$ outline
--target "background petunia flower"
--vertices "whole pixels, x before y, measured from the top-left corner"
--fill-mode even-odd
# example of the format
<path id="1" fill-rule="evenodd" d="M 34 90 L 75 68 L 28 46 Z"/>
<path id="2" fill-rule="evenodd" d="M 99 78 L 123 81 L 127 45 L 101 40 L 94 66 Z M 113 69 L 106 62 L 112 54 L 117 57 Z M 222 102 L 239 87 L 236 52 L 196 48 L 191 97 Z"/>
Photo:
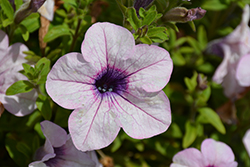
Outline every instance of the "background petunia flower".
<path id="1" fill-rule="evenodd" d="M 135 42 L 132 34 L 125 28 L 108 23 L 96 23 L 88 29 L 81 47 L 82 54 L 78 53 L 69 53 L 60 58 L 55 64 L 47 77 L 46 88 L 48 93 L 53 100 L 64 108 L 71 109 L 75 109 L 70 116 L 69 121 L 69 130 L 71 134 L 73 142 L 77 148 L 83 151 L 97 149 L 108 146 L 116 137 L 121 127 L 130 136 L 137 139 L 148 138 L 166 131 L 171 122 L 171 113 L 169 100 L 162 90 L 168 82 L 172 72 L 173 64 L 168 52 L 158 46 L 142 44 L 135 46 Z"/>
<path id="2" fill-rule="evenodd" d="M 233 152 L 229 146 L 222 142 L 216 141 L 212 139 L 206 139 L 202 142 L 201 147 L 201 152 L 198 150 L 194 148 L 188 148 L 176 154 L 173 158 L 173 162 L 170 167 L 237 167 L 238 163 L 234 161 L 235 158 Z"/>
<path id="3" fill-rule="evenodd" d="M 248 130 L 247 130 L 243 138 L 243 143 L 248 153 L 248 154 L 250 158 L 250 129 Z"/>
<path id="4" fill-rule="evenodd" d="M 72 142 L 70 135 L 67 135 L 67 133 L 64 129 L 57 125 L 49 121 L 45 120 L 45 121 L 41 122 L 41 128 L 43 133 L 46 138 L 45 144 L 36 151 L 34 158 L 36 161 L 29 164 L 29 167 L 47 167 L 45 166 L 54 167 L 102 167 L 102 166 L 99 162 L 97 157 L 94 151 L 88 152 L 83 152 L 76 149 Z"/>
<path id="5" fill-rule="evenodd" d="M 245 77 L 250 75 L 250 67 L 247 62 L 249 62 L 250 56 L 250 30 L 248 26 L 249 18 L 249 14 L 250 14 L 248 5 L 246 5 L 243 11 L 241 23 L 236 28 L 233 32 L 224 38 L 215 40 L 208 44 L 208 51 L 219 56 L 224 57 L 222 62 L 217 69 L 212 79 L 217 83 L 222 85 L 224 89 L 225 96 L 232 98 L 243 91 L 245 87 L 250 86 L 250 81 L 249 77 Z"/>
<path id="6" fill-rule="evenodd" d="M 54 12 L 55 0 L 46 0 L 42 6 L 38 9 L 38 12 L 44 17 L 50 21 L 52 21 L 54 16 Z"/>
<path id="7" fill-rule="evenodd" d="M 6 110 L 7 110 L 11 113 L 17 116 L 24 116 L 33 112 L 36 107 L 35 103 L 37 96 L 37 94 L 35 90 L 30 91 L 32 92 L 17 94 L 18 95 L 9 96 L 5 95 L 5 93 L 9 86 L 10 86 L 14 83 L 19 80 L 28 80 L 25 76 L 18 72 L 19 71 L 23 69 L 22 64 L 23 63 L 27 63 L 27 59 L 26 61 L 24 57 L 27 56 L 22 52 L 24 51 L 28 51 L 28 49 L 25 45 L 20 43 L 16 43 L 12 45 L 9 48 L 9 42 L 7 34 L 0 30 L 0 100 Z"/>

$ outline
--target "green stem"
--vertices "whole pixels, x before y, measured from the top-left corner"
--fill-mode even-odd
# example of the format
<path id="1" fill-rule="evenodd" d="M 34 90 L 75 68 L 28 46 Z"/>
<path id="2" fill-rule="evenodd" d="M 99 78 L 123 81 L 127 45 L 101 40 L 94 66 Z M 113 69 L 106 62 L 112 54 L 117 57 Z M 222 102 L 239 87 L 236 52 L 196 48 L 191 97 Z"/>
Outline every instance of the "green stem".
<path id="1" fill-rule="evenodd" d="M 80 19 L 78 19 L 78 21 L 75 33 L 73 37 L 73 40 L 70 48 L 70 52 L 73 51 L 77 40 L 78 35 L 78 31 L 79 31 L 82 20 Z"/>

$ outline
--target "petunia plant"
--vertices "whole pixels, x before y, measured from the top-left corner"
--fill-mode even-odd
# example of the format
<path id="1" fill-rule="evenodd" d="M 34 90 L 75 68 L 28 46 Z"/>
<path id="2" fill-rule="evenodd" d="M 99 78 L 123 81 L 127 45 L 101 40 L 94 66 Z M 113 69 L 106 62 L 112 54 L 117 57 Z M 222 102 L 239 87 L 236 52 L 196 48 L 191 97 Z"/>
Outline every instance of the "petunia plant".
<path id="1" fill-rule="evenodd" d="M 249 49 L 249 0 L 226 0 L 222 1 L 212 0 L 93 0 L 0 0 L 0 166 L 41 167 L 102 167 L 139 167 L 167 167 L 223 167 L 250 166 L 249 149 L 250 110 Z"/>

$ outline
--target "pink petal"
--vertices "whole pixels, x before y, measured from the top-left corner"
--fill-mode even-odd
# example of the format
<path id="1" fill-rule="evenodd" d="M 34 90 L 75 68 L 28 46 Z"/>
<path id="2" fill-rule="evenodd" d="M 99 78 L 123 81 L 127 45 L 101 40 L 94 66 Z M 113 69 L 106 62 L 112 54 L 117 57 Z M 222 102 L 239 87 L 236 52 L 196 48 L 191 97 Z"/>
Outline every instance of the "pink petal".
<path id="1" fill-rule="evenodd" d="M 236 71 L 236 78 L 239 84 L 240 85 L 246 87 L 250 86 L 250 63 L 249 65 L 250 61 L 250 54 L 248 54 L 242 57 L 241 58 L 238 63 Z"/>
<path id="2" fill-rule="evenodd" d="M 88 104 L 88 101 L 96 96 L 93 93 L 94 86 L 93 86 L 95 75 L 97 75 L 99 71 L 95 71 L 93 66 L 84 60 L 81 54 L 77 53 L 69 53 L 58 60 L 53 67 L 47 77 L 46 88 L 48 93 L 53 100 L 64 108 L 73 109 L 80 107 L 84 104 Z"/>
<path id="3" fill-rule="evenodd" d="M 28 165 L 30 166 L 27 167 L 46 167 L 48 166 L 44 163 L 40 161 L 35 161 L 37 162 L 34 162 Z"/>
<path id="4" fill-rule="evenodd" d="M 244 136 L 243 139 L 243 143 L 249 155 L 250 158 L 250 129 L 248 130 L 247 131 Z"/>
<path id="5" fill-rule="evenodd" d="M 6 54 L 3 54 L 6 49 L 8 48 L 9 44 L 9 40 L 7 35 L 4 31 L 0 30 L 0 61 L 1 63 L 2 59 L 5 55 Z"/>
<path id="6" fill-rule="evenodd" d="M 117 118 L 115 110 L 111 104 L 110 106 L 110 101 L 107 96 L 104 95 L 103 98 L 99 98 L 93 99 L 92 103 L 86 103 L 86 105 L 81 108 L 75 109 L 72 113 L 69 118 L 69 129 L 73 142 L 77 149 L 82 151 L 86 151 L 98 149 L 108 146 L 114 140 L 118 133 L 120 129 L 116 122 Z"/>
<path id="7" fill-rule="evenodd" d="M 42 6 L 38 9 L 38 11 L 42 16 L 51 21 L 53 20 L 54 13 L 54 9 L 55 1 L 53 0 L 46 0 Z"/>
<path id="8" fill-rule="evenodd" d="M 148 138 L 159 134 L 165 132 L 171 123 L 171 112 L 169 100 L 163 91 L 158 92 L 160 93 L 148 93 L 148 96 L 142 97 L 135 96 L 129 93 L 119 96 L 115 96 L 111 99 L 113 104 L 115 105 L 117 118 L 120 123 L 120 125 L 129 136 L 139 139 Z"/>
<path id="9" fill-rule="evenodd" d="M 237 96 L 237 94 L 241 93 L 244 89 L 243 87 L 239 85 L 238 81 L 236 79 L 236 67 L 237 63 L 232 64 L 228 65 L 228 70 L 227 74 L 224 78 L 223 83 L 222 81 L 222 85 L 224 89 L 224 93 L 227 97 L 232 98 L 236 96 Z"/>
<path id="10" fill-rule="evenodd" d="M 107 67 L 108 64 L 111 67 L 115 66 L 117 67 L 118 60 L 121 59 L 125 59 L 130 56 L 134 56 L 130 54 L 133 51 L 135 44 L 133 36 L 126 28 L 109 23 L 96 23 L 89 28 L 85 35 L 85 38 L 82 44 L 82 46 L 81 50 L 84 57 L 84 58 L 100 71 L 102 69 Z"/>
<path id="11" fill-rule="evenodd" d="M 218 67 L 215 72 L 214 76 L 213 77 L 213 81 L 214 81 L 219 84 L 221 84 L 222 83 L 225 76 L 227 75 L 228 71 L 228 67 L 229 61 L 231 54 L 232 54 L 229 46 L 224 44 L 221 44 L 221 47 L 224 53 L 224 57 L 222 62 Z"/>
<path id="12" fill-rule="evenodd" d="M 1 60 L 0 63 L 0 72 L 4 71 L 8 69 L 15 69 L 15 71 L 19 71 L 19 70 L 23 69 L 22 64 L 23 63 L 27 63 L 27 60 L 25 58 L 26 55 L 22 52 L 24 51 L 28 51 L 28 49 L 24 44 L 18 43 L 16 43 L 12 45 L 7 49 L 6 47 L 7 52 Z"/>
<path id="13" fill-rule="evenodd" d="M 59 147 L 65 144 L 67 140 L 67 134 L 65 130 L 59 126 L 49 121 L 46 120 L 40 123 L 41 124 L 41 128 L 47 140 L 49 140 L 52 146 L 55 147 Z"/>
<path id="14" fill-rule="evenodd" d="M 216 141 L 212 139 L 207 139 L 203 141 L 201 147 L 201 151 L 205 158 L 206 165 L 204 166 L 211 165 L 218 166 L 221 164 L 229 164 L 233 162 L 234 162 L 234 154 L 232 150 L 229 146 L 222 142 Z"/>
<path id="15" fill-rule="evenodd" d="M 41 160 L 42 162 L 47 161 L 52 158 L 56 157 L 56 154 L 54 153 L 54 149 L 49 140 L 46 140 L 44 145 L 38 149 L 37 150 L 35 153 L 35 157 L 34 155 L 35 160 Z"/>
<path id="16" fill-rule="evenodd" d="M 173 162 L 170 167 L 205 167 L 204 160 L 203 162 L 204 157 L 202 155 L 200 151 L 194 148 L 188 148 L 176 154 L 173 158 Z"/>
<path id="17" fill-rule="evenodd" d="M 161 48 L 157 46 L 151 45 L 151 46 L 144 44 L 140 44 L 142 45 L 137 45 L 136 48 L 135 54 L 131 58 L 126 60 L 126 62 L 127 68 L 126 66 L 124 67 L 128 73 L 129 79 L 129 89 L 142 89 L 148 92 L 154 92 L 163 89 L 168 82 L 170 78 L 172 72 L 173 66 L 172 59 L 171 59 L 169 54 L 166 50 Z"/>
<path id="18" fill-rule="evenodd" d="M 63 166 L 67 167 L 66 166 L 65 162 L 67 161 L 67 164 L 72 164 L 72 167 L 83 166 L 90 167 L 94 167 L 95 165 L 95 163 L 86 153 L 76 149 L 75 146 L 74 146 L 71 138 L 69 138 L 66 143 L 66 144 L 62 146 L 63 154 L 58 157 L 57 156 L 57 161 L 59 157 L 59 159 L 63 159 L 61 166 L 63 167 Z M 71 165 L 69 166 L 71 167 Z"/>
<path id="19" fill-rule="evenodd" d="M 35 103 L 38 95 L 36 91 L 37 90 L 33 90 L 27 93 L 23 93 L 11 96 L 9 96 L 0 93 L 0 100 L 4 105 L 5 109 L 7 110 L 14 115 L 20 117 L 27 115 L 31 113 L 36 109 L 36 105 Z"/>

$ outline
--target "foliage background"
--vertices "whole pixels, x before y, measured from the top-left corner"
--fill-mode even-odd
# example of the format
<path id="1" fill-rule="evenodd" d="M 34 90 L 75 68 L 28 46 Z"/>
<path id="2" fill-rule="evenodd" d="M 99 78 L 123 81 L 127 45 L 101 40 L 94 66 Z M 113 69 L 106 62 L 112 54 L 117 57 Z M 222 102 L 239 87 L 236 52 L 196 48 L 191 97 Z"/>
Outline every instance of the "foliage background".
<path id="1" fill-rule="evenodd" d="M 223 59 L 215 55 L 211 55 L 206 52 L 207 43 L 214 39 L 223 37 L 230 33 L 241 21 L 242 8 L 250 2 L 249 0 L 190 0 L 192 2 L 164 0 L 156 0 L 147 9 L 154 4 L 158 13 L 164 14 L 173 7 L 182 6 L 188 9 L 200 7 L 208 12 L 202 19 L 193 21 L 197 31 L 194 31 L 192 24 L 186 23 L 176 23 L 179 33 L 172 29 L 175 25 L 170 25 L 160 19 L 146 25 L 153 27 L 157 26 L 165 27 L 163 32 L 167 34 L 159 45 L 169 51 L 174 63 L 174 68 L 170 82 L 164 89 L 171 102 L 172 116 L 172 123 L 170 127 L 165 133 L 148 139 L 140 140 L 132 139 L 122 131 L 111 145 L 106 148 L 102 149 L 103 153 L 113 158 L 116 167 L 122 166 L 135 167 L 157 166 L 161 167 L 170 165 L 175 154 L 186 147 L 195 147 L 199 149 L 202 141 L 206 138 L 212 138 L 226 143 L 232 148 L 239 166 L 250 166 L 250 159 L 242 143 L 242 137 L 250 126 L 250 95 L 247 91 L 243 98 L 239 99 L 233 105 L 229 105 L 229 99 L 224 96 L 222 87 L 211 80 L 215 70 Z M 49 58 L 51 67 L 60 56 L 72 51 L 80 52 L 80 47 L 87 29 L 91 26 L 93 19 L 99 22 L 111 22 L 125 27 L 132 30 L 131 24 L 124 16 L 134 19 L 132 15 L 123 14 L 115 0 L 62 0 L 65 2 L 55 12 L 54 20 L 50 24 L 49 31 L 44 40 L 48 44 L 43 55 L 40 49 L 38 38 L 38 30 L 40 26 L 39 13 L 34 13 L 20 23 L 24 28 L 19 27 L 12 33 L 13 26 L 1 3 L 0 20 L 0 28 L 8 34 L 12 44 L 16 42 L 23 42 L 30 50 L 27 58 L 35 63 L 43 57 Z M 71 112 L 56 105 L 49 97 L 40 97 L 40 103 L 46 107 L 40 107 L 30 115 L 23 117 L 16 117 L 5 111 L 0 118 L 0 167 L 26 166 L 32 161 L 32 157 L 36 149 L 44 144 L 45 139 L 41 131 L 39 123 L 45 119 L 52 121 L 67 130 L 67 119 Z M 201 89 L 197 80 L 198 73 L 202 78 L 207 77 L 207 89 Z M 116 0 L 126 7 L 133 7 L 133 0 Z M 39 84 L 40 89 L 45 95 L 44 84 Z M 146 40 L 136 39 L 137 44 L 141 41 L 147 44 Z M 22 5 L 22 0 L 15 0 L 16 4 Z M 219 117 L 215 111 L 221 113 Z"/>

